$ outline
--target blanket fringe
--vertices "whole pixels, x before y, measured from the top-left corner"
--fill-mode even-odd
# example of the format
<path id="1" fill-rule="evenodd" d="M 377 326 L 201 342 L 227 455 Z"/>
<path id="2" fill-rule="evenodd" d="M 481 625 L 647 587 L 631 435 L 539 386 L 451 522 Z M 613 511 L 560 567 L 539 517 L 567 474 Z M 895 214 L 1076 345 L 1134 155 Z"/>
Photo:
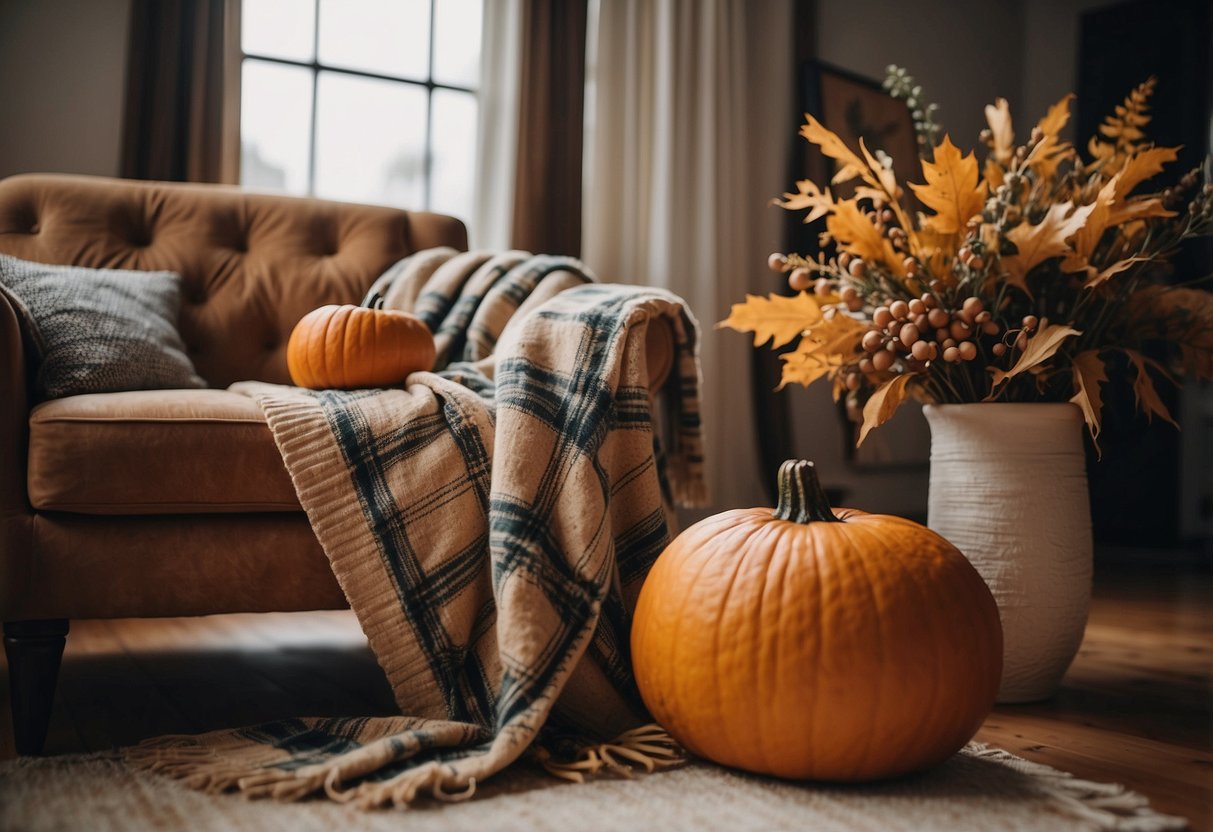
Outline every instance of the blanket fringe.
<path id="1" fill-rule="evenodd" d="M 296 779 L 295 773 L 266 767 L 270 761 L 247 756 L 234 759 L 222 756 L 213 749 L 201 746 L 189 736 L 167 736 L 146 741 L 125 751 L 125 759 L 134 769 L 162 775 L 181 781 L 190 788 L 212 794 L 239 789 L 247 798 L 277 797 L 276 788 Z M 288 784 L 282 787 L 285 792 L 291 790 Z"/>
<path id="2" fill-rule="evenodd" d="M 584 783 L 586 778 L 596 776 L 606 770 L 629 779 L 639 768 L 648 773 L 682 764 L 687 760 L 685 753 L 673 738 L 657 724 L 650 723 L 625 732 L 609 742 L 588 745 L 580 749 L 575 758 L 568 761 L 558 760 L 545 748 L 538 746 L 534 748 L 534 756 L 547 772 L 556 777 L 578 783 Z"/>
<path id="3" fill-rule="evenodd" d="M 1101 832 L 1176 832 L 1187 829 L 1189 825 L 1185 819 L 1161 814 L 1151 809 L 1147 798 L 1116 783 L 1100 783 L 1079 778 L 1046 765 L 1023 759 L 1001 749 L 974 743 L 969 745 L 967 751 L 977 758 L 993 760 L 1034 778 L 1034 783 L 1076 817 L 1085 821 Z"/>

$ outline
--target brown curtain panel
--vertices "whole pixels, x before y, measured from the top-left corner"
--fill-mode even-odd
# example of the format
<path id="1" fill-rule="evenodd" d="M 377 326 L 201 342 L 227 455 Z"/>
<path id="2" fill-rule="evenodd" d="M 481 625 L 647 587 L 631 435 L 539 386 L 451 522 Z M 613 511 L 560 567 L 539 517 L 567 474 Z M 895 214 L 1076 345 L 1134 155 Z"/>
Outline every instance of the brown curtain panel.
<path id="1" fill-rule="evenodd" d="M 121 174 L 129 178 L 177 181 L 237 183 L 239 174 L 239 0 L 132 0 Z"/>
<path id="2" fill-rule="evenodd" d="M 583 124 L 587 11 L 587 0 L 524 0 L 518 148 L 512 241 L 515 247 L 535 252 L 578 256 L 581 246 Z"/>

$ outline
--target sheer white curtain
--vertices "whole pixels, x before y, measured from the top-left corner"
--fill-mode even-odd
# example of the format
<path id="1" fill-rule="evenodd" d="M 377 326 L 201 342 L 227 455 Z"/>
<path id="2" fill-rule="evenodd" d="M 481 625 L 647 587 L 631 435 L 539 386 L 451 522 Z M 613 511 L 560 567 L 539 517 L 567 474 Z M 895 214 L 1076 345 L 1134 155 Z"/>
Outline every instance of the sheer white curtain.
<path id="1" fill-rule="evenodd" d="M 700 322 L 705 425 L 712 510 L 762 504 L 750 384 L 751 343 L 745 336 L 713 328 L 748 291 L 769 291 L 776 279 L 764 266 L 769 253 L 781 247 L 779 210 L 768 203 L 785 188 L 792 67 L 790 0 L 601 0 L 596 29 L 591 28 L 593 94 L 588 99 L 587 160 L 583 220 L 583 259 L 605 280 L 662 286 L 684 297 Z"/>
<path id="2" fill-rule="evenodd" d="M 476 160 L 474 178 L 475 201 L 469 231 L 471 247 L 504 251 L 511 246 L 520 91 L 522 27 L 522 0 L 486 0 L 483 13 Z"/>

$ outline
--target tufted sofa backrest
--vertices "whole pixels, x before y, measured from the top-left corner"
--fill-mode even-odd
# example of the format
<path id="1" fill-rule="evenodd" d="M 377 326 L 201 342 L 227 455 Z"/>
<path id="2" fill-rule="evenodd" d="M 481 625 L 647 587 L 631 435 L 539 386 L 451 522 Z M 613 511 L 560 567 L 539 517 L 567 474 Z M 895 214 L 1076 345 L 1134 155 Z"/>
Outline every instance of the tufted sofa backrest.
<path id="1" fill-rule="evenodd" d="M 445 245 L 466 249 L 466 230 L 459 220 L 446 216 L 382 207 L 252 193 L 228 186 L 146 182 L 82 176 L 25 174 L 0 180 L 0 253 L 38 262 L 108 268 L 175 271 L 184 279 L 180 332 L 199 374 L 216 388 L 247 378 L 289 384 L 285 354 L 286 342 L 296 322 L 310 310 L 327 303 L 358 303 L 374 280 L 393 262 L 419 249 Z"/>

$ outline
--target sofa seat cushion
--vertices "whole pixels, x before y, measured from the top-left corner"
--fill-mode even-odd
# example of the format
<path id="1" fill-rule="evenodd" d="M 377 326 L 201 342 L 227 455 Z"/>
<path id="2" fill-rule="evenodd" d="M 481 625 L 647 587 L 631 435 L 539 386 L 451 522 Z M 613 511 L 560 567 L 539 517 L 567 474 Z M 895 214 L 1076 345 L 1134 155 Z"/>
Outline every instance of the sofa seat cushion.
<path id="1" fill-rule="evenodd" d="M 41 403 L 31 411 L 28 466 L 28 495 L 36 510 L 108 515 L 301 511 L 293 487 L 259 406 L 249 397 L 221 390 L 152 390 L 74 396 Z"/>

